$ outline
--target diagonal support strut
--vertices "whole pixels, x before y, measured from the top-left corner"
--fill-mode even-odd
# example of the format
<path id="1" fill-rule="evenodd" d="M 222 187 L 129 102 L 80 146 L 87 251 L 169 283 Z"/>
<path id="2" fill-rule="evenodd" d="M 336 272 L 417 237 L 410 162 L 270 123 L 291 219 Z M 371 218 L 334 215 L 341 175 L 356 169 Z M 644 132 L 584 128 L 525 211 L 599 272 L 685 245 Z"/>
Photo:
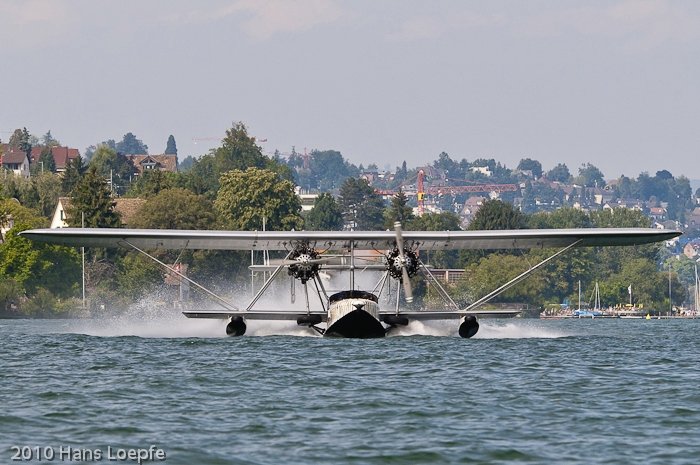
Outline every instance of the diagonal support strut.
<path id="1" fill-rule="evenodd" d="M 507 290 L 527 277 L 541 266 L 580 243 L 583 239 L 579 239 L 532 267 L 516 277 L 480 299 L 474 302 L 464 309 L 464 311 L 472 310 L 482 305 Z"/>

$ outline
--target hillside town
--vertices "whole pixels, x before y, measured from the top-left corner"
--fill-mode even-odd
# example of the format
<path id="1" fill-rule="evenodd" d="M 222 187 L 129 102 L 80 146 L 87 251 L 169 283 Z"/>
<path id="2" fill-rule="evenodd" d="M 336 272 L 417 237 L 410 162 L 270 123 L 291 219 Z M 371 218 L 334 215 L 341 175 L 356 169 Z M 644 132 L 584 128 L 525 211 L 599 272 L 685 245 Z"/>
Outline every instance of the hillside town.
<path id="1" fill-rule="evenodd" d="M 408 167 L 405 161 L 398 167 L 356 166 L 335 150 L 265 151 L 242 123 L 235 123 L 218 147 L 198 156 L 179 160 L 175 138 L 170 136 L 162 153 L 153 153 L 131 132 L 118 141 L 108 140 L 81 150 L 60 144 L 49 131 L 40 139 L 25 128 L 16 130 L 8 142 L 0 145 L 2 171 L 2 248 L 0 252 L 0 299 L 5 299 L 5 312 L 32 312 L 37 315 L 63 312 L 78 299 L 78 268 L 72 268 L 53 284 L 41 280 L 48 277 L 19 276 L 18 270 L 38 267 L 38 263 L 23 263 L 7 251 L 20 239 L 12 231 L 40 227 L 110 227 L 255 230 L 266 226 L 260 224 L 264 216 L 270 229 L 350 230 L 380 230 L 389 228 L 398 219 L 409 229 L 490 229 L 481 223 L 487 205 L 498 205 L 496 214 L 509 218 L 509 228 L 642 227 L 683 231 L 681 238 L 665 244 L 661 251 L 645 252 L 655 274 L 668 270 L 670 284 L 637 297 L 640 304 L 695 312 L 697 294 L 693 265 L 700 257 L 700 188 L 693 192 L 689 178 L 665 170 L 629 177 L 623 174 L 612 178 L 588 162 L 573 170 L 563 163 L 546 170 L 540 162 L 526 157 L 512 170 L 494 159 L 454 160 L 444 151 L 422 166 Z M 124 306 L 144 295 L 153 285 L 168 285 L 170 278 L 154 268 L 141 268 L 137 277 L 123 265 L 141 260 L 128 254 L 91 251 L 86 270 L 89 299 L 83 298 L 81 305 L 102 301 L 100 308 L 119 300 Z M 504 300 L 543 309 L 561 307 L 575 300 L 575 283 L 583 278 L 589 287 L 601 279 L 603 298 L 608 306 L 625 304 L 625 275 L 635 274 L 620 263 L 607 263 L 587 254 L 590 270 L 565 271 L 559 292 L 544 290 L 545 279 L 530 287 L 538 292 L 523 291 L 504 295 Z M 475 256 L 443 253 L 432 257 L 436 275 L 448 283 L 461 301 L 469 301 L 484 287 L 508 276 L 479 278 L 481 270 L 507 258 L 498 254 Z M 254 190 L 268 174 L 291 196 L 287 206 L 266 214 L 264 204 L 256 215 L 238 213 L 247 192 L 235 189 Z M 203 254 L 188 256 L 190 273 L 206 280 L 215 280 L 214 267 L 208 260 L 223 260 L 233 276 L 245 273 L 245 260 Z M 232 173 L 251 177 L 233 187 L 226 183 Z M 78 260 L 74 250 L 61 250 L 69 262 Z M 284 197 L 288 194 L 281 191 L 268 195 Z"/>

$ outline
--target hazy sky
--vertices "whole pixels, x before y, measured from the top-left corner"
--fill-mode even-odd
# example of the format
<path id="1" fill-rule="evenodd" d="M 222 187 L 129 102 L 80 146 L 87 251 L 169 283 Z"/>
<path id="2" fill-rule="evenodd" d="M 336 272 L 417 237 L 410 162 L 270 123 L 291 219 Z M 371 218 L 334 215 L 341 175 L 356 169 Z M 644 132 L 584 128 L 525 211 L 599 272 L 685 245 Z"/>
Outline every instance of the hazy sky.
<path id="1" fill-rule="evenodd" d="M 354 164 L 400 165 L 405 159 L 410 167 L 433 160 L 444 150 L 454 159 L 495 158 L 513 169 L 522 157 L 539 159 L 546 170 L 564 161 L 575 175 L 581 163 L 592 162 L 609 178 L 662 169 L 700 179 L 700 1 L 641 0 L 637 1 L 363 1 L 317 0 L 163 1 L 0 0 L 0 59 L 0 138 L 7 141 L 13 129 L 24 126 L 39 137 L 48 130 L 65 145 L 80 148 L 132 132 L 148 145 L 151 153 L 162 153 L 170 133 L 176 137 L 180 157 L 202 154 L 216 142 L 193 142 L 194 137 L 221 137 L 233 121 L 243 121 L 268 150 L 336 149 Z"/>

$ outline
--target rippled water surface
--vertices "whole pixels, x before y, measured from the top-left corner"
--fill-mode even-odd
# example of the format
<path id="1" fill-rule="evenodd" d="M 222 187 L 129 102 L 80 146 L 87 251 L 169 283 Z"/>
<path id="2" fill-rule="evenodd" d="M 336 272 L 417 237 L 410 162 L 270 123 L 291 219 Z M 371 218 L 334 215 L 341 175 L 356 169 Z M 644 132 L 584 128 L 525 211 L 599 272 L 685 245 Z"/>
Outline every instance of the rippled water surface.
<path id="1" fill-rule="evenodd" d="M 483 320 L 478 336 L 468 341 L 455 337 L 456 327 L 443 321 L 430 325 L 414 323 L 400 336 L 377 340 L 322 339 L 290 325 L 251 325 L 248 336 L 232 339 L 222 337 L 223 325 L 216 321 L 194 321 L 176 317 L 160 320 L 0 320 L 0 429 L 1 463 L 11 463 L 11 446 L 74 447 L 85 449 L 147 448 L 152 444 L 166 451 L 166 464 L 282 463 L 631 463 L 700 464 L 700 366 L 699 320 Z"/>

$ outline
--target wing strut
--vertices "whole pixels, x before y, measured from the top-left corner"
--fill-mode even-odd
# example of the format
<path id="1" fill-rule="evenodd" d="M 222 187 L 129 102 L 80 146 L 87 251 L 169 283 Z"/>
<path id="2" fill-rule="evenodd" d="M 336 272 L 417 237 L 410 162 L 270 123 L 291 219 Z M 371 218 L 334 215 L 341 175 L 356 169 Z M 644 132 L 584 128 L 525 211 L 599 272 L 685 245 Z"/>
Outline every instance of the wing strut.
<path id="1" fill-rule="evenodd" d="M 422 261 L 419 260 L 419 268 L 423 275 L 427 280 L 433 284 L 438 294 L 445 303 L 459 310 L 459 307 L 450 296 Z"/>
<path id="2" fill-rule="evenodd" d="M 316 290 L 317 294 L 321 302 L 321 304 L 324 310 L 327 310 L 326 305 L 329 301 L 329 298 L 318 274 L 313 277 Z M 323 293 L 323 297 L 321 295 L 321 290 Z M 325 302 L 323 298 L 325 296 Z M 320 291 L 319 289 L 320 286 Z"/>
<path id="3" fill-rule="evenodd" d="M 293 248 L 287 255 L 280 265 L 277 267 L 261 288 L 247 307 L 245 311 L 249 311 L 267 289 L 274 280 L 281 270 L 286 266 L 285 261 L 290 257 L 294 250 Z"/>
<path id="4" fill-rule="evenodd" d="M 579 239 L 540 262 L 533 267 L 532 266 L 527 270 L 510 281 L 478 300 L 474 302 L 463 310 L 468 311 L 478 307 L 492 299 L 521 281 L 527 277 L 541 266 L 580 243 L 584 239 Z"/>
<path id="5" fill-rule="evenodd" d="M 215 299 L 217 301 L 226 308 L 230 310 L 240 310 L 240 309 L 216 294 L 197 283 L 156 258 L 125 240 L 122 241 L 133 249 L 143 254 L 168 270 L 173 273 L 184 279 Z"/>

